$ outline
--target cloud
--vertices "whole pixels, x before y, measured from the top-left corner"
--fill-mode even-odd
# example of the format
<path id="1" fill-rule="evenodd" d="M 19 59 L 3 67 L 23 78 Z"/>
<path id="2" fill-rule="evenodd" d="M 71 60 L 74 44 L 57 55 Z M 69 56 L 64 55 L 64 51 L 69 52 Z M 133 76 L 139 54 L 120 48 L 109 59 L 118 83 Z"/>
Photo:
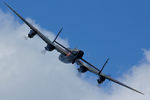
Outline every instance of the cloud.
<path id="1" fill-rule="evenodd" d="M 97 100 L 101 99 L 110 100 L 127 100 L 125 99 L 132 100 L 149 100 L 150 96 L 150 85 L 149 87 L 150 80 L 149 75 L 150 77 L 150 51 L 145 49 L 144 54 L 145 56 L 140 64 L 133 66 L 131 70 L 123 77 L 118 78 L 122 81 L 144 92 L 146 94 L 143 96 L 138 94 L 134 92 L 120 86 L 114 84 L 110 86 L 112 91 L 111 93 L 107 93 L 102 89 L 97 88 L 95 85 L 90 84 L 86 81 L 81 78 L 77 77 L 77 72 L 75 66 L 70 64 L 64 64 L 58 60 L 59 53 L 55 52 L 57 51 L 47 53 L 43 56 L 40 52 L 46 45 L 40 38 L 36 37 L 27 41 L 22 38 L 29 32 L 29 28 L 24 24 L 19 23 L 13 16 L 0 10 L 0 68 L 0 96 L 1 100 L 51 100 L 49 99 L 58 100 Z M 31 22 L 41 31 L 49 36 L 50 40 L 54 38 L 54 34 L 40 27 L 40 25 L 36 25 L 31 19 L 27 19 Z M 59 41 L 68 47 L 68 42 L 64 40 L 59 38 Z"/>

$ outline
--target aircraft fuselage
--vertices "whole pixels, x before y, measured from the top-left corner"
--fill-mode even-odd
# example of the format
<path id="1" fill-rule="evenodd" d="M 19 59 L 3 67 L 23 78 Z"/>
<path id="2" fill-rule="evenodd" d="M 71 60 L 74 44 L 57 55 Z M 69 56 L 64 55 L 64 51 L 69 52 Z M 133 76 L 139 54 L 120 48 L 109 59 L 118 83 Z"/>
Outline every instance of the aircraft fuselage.
<path id="1" fill-rule="evenodd" d="M 62 61 L 63 63 L 74 63 L 76 59 L 78 59 L 84 55 L 84 52 L 76 48 L 72 49 L 69 48 L 69 49 L 72 53 L 69 52 L 67 54 L 64 55 L 64 54 L 61 54 L 59 56 L 59 60 Z M 74 53 L 72 54 L 72 53 Z"/>

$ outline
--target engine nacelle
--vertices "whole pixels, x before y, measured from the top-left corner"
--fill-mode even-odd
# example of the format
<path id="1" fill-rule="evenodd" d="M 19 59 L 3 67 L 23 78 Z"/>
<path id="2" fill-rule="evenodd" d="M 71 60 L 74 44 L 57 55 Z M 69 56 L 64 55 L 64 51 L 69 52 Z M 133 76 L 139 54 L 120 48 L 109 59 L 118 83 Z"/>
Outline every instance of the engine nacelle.
<path id="1" fill-rule="evenodd" d="M 100 84 L 104 82 L 106 78 L 101 76 L 100 75 L 99 79 L 97 79 L 98 84 Z"/>
<path id="2" fill-rule="evenodd" d="M 31 29 L 28 35 L 29 38 L 33 38 L 36 34 L 36 32 L 32 30 Z"/>
<path id="3" fill-rule="evenodd" d="M 85 67 L 84 66 L 80 66 L 80 68 L 78 68 L 78 71 L 82 73 L 86 72 L 87 71 L 89 70 Z"/>
<path id="4" fill-rule="evenodd" d="M 45 48 L 45 50 L 49 51 L 53 51 L 55 48 L 55 46 L 48 44 Z"/>

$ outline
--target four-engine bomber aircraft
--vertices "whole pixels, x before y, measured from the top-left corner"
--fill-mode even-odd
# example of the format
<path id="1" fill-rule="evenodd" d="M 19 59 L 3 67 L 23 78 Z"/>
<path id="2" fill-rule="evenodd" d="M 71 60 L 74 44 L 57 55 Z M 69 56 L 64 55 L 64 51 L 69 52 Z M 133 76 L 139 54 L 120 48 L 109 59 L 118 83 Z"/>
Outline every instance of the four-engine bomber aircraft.
<path id="1" fill-rule="evenodd" d="M 31 30 L 30 31 L 28 35 L 29 38 L 33 38 L 36 34 L 37 35 L 48 45 L 45 48 L 46 51 L 50 51 L 57 50 L 59 52 L 60 52 L 59 60 L 65 63 L 70 63 L 74 64 L 75 63 L 80 66 L 78 69 L 79 72 L 83 73 L 89 71 L 99 76 L 98 81 L 97 79 L 98 84 L 104 83 L 105 79 L 107 79 L 118 84 L 130 89 L 141 94 L 143 94 L 143 93 L 124 84 L 114 79 L 107 75 L 106 75 L 103 73 L 102 72 L 109 59 L 107 59 L 103 66 L 100 70 L 96 67 L 84 59 L 82 58 L 84 54 L 85 53 L 81 50 L 74 48 L 76 49 L 73 49 L 67 48 L 58 42 L 56 40 L 60 33 L 61 33 L 62 29 L 62 27 L 60 30 L 53 41 L 51 41 L 45 36 L 37 29 L 27 21 L 21 16 L 13 9 L 6 3 L 4 1 L 4 4 L 20 18 L 25 24 L 29 26 Z"/>

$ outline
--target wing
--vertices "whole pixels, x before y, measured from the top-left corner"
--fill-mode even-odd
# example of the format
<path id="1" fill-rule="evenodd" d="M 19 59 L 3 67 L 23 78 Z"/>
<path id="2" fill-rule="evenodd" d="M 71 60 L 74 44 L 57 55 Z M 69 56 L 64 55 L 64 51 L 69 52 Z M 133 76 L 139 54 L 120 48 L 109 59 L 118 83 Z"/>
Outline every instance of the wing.
<path id="1" fill-rule="evenodd" d="M 95 70 L 95 67 L 91 67 L 89 64 L 85 63 L 78 59 L 77 58 L 76 63 L 77 65 L 86 67 L 88 70 L 89 71 L 95 74 L 98 74 L 99 73 L 99 69 L 97 67 Z"/>
<path id="2" fill-rule="evenodd" d="M 98 69 L 96 69 L 92 67 L 91 66 L 86 64 L 79 60 L 76 61 L 76 62 L 78 65 L 86 67 L 89 71 L 101 77 L 105 77 L 104 78 L 109 80 L 120 85 L 132 90 L 136 92 L 144 95 L 143 93 L 137 90 L 130 87 L 129 86 L 122 83 L 117 80 L 114 79 L 109 76 L 102 73 L 98 73 L 101 71 Z"/>
<path id="3" fill-rule="evenodd" d="M 141 94 L 144 95 L 143 93 L 139 91 L 128 86 L 114 79 L 109 76 L 106 75 L 102 73 L 101 72 L 100 76 L 104 77 L 109 80 L 114 82 L 120 85 L 132 90 Z"/>
<path id="4" fill-rule="evenodd" d="M 51 41 L 37 29 L 31 24 L 20 15 L 12 8 L 5 2 L 3 3 L 13 12 L 27 25 L 31 28 L 30 29 L 34 31 L 35 33 L 36 31 L 36 33 L 43 41 L 49 45 L 53 45 L 57 51 L 63 54 L 66 54 L 68 52 L 59 46 L 55 44 Z M 57 37 L 58 37 L 58 36 L 57 35 Z"/>

